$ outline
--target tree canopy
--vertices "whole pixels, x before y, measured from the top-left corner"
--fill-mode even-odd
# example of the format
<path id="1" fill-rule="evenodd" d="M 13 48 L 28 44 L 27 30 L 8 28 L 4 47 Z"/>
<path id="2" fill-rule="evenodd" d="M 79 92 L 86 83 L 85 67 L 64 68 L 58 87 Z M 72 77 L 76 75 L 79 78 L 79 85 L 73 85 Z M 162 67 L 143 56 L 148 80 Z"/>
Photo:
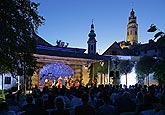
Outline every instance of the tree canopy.
<path id="1" fill-rule="evenodd" d="M 143 75 L 145 76 L 148 75 L 153 72 L 153 68 L 155 63 L 155 59 L 153 57 L 149 56 L 143 56 L 143 58 L 142 56 L 138 62 L 137 62 L 135 67 L 136 71 L 134 71 L 138 74 Z"/>
<path id="2" fill-rule="evenodd" d="M 139 80 L 143 79 L 143 80 L 147 77 L 146 81 L 147 79 L 148 81 L 148 86 L 149 84 L 149 74 L 152 73 L 153 73 L 153 69 L 155 64 L 155 59 L 153 57 L 149 56 L 144 56 L 142 57 L 141 57 L 139 61 L 136 63 L 135 68 L 136 70 L 135 71 L 137 75 Z"/>
<path id="3" fill-rule="evenodd" d="M 39 4 L 32 2 L 29 0 L 1 0 L 0 5 L 0 55 L 0 63 L 1 69 L 6 70 L 10 72 L 14 72 L 19 66 L 19 65 L 23 65 L 27 67 L 35 67 L 36 63 L 35 64 L 36 60 L 33 56 L 34 51 L 35 53 L 36 44 L 36 40 L 33 36 L 34 32 L 38 30 L 36 29 L 45 22 L 43 17 L 38 15 L 38 8 Z"/>
<path id="4" fill-rule="evenodd" d="M 120 73 L 126 75 L 126 74 L 131 73 L 133 66 L 134 68 L 134 63 L 132 61 L 128 60 L 120 60 L 120 61 L 118 65 L 118 66 Z"/>
<path id="5" fill-rule="evenodd" d="M 164 59 L 162 60 L 157 60 L 157 63 L 156 61 L 153 71 L 154 69 L 154 75 L 160 84 L 165 83 L 165 60 Z"/>
<path id="6" fill-rule="evenodd" d="M 134 68 L 134 63 L 130 60 L 120 60 L 118 64 L 119 71 L 122 76 L 122 74 L 126 75 L 126 86 L 127 84 L 127 74 L 132 72 L 133 66 Z"/>

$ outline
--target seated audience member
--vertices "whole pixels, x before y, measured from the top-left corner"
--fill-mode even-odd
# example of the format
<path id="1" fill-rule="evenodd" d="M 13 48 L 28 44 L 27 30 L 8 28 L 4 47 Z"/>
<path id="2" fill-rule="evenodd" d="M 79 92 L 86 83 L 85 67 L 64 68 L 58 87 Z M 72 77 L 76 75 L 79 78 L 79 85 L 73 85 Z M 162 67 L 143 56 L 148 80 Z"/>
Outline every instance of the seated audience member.
<path id="1" fill-rule="evenodd" d="M 35 109 L 35 104 L 33 104 L 33 99 L 32 94 L 31 96 L 30 94 L 26 96 L 26 100 L 27 104 L 25 104 L 22 108 L 23 111 L 26 111 L 26 114 L 29 115 L 34 115 Z"/>
<path id="2" fill-rule="evenodd" d="M 98 92 L 96 96 L 95 108 L 96 110 L 101 106 L 104 104 L 103 99 L 102 100 L 103 96 L 102 92 Z"/>
<path id="3" fill-rule="evenodd" d="M 15 98 L 15 95 L 11 93 L 13 92 L 10 92 L 12 90 L 10 90 L 9 89 L 9 94 L 5 95 L 6 101 L 10 110 L 14 111 L 16 113 L 22 110 L 20 109 L 22 108 L 20 108 L 18 103 Z"/>
<path id="4" fill-rule="evenodd" d="M 13 111 L 10 111 L 7 103 L 5 102 L 1 102 L 0 105 L 0 115 L 15 115 L 17 114 Z"/>
<path id="5" fill-rule="evenodd" d="M 47 113 L 44 108 L 43 101 L 41 98 L 37 98 L 35 101 L 35 108 L 34 113 L 40 115 L 47 115 Z"/>
<path id="6" fill-rule="evenodd" d="M 44 108 L 47 109 L 53 109 L 54 107 L 54 102 L 51 100 L 54 100 L 55 97 L 53 93 L 49 92 L 47 95 L 46 99 L 47 98 L 46 102 L 45 100 L 44 103 Z"/>
<path id="7" fill-rule="evenodd" d="M 88 98 L 89 100 L 88 94 L 85 93 L 81 95 L 83 96 L 81 97 L 82 99 L 82 103 L 84 104 L 81 105 L 76 107 L 75 110 L 75 115 L 95 115 L 95 111 L 93 107 L 88 104 Z"/>
<path id="8" fill-rule="evenodd" d="M 148 94 L 144 96 L 143 103 L 137 105 L 136 108 L 136 112 L 138 115 L 141 111 L 148 110 L 152 110 L 153 108 L 153 103 L 152 103 L 150 98 L 148 96 Z"/>
<path id="9" fill-rule="evenodd" d="M 110 101 L 110 97 L 108 95 L 104 95 L 106 96 L 103 96 L 103 100 L 104 104 L 98 108 L 99 109 L 95 111 L 97 111 L 96 114 L 99 115 L 115 115 L 116 113 L 115 107 L 112 105 L 111 105 Z"/>
<path id="10" fill-rule="evenodd" d="M 66 108 L 70 108 L 71 106 L 71 102 L 69 98 L 68 97 L 67 95 L 66 97 L 66 87 L 64 85 L 63 87 L 58 89 L 60 89 L 59 95 L 56 97 L 59 97 L 63 99 L 64 103 L 64 107 Z"/>
<path id="11" fill-rule="evenodd" d="M 81 97 L 81 93 L 77 91 L 76 90 L 71 100 L 71 106 L 75 108 L 77 106 L 83 105 L 82 104 Z"/>
<path id="12" fill-rule="evenodd" d="M 136 105 L 134 101 L 132 101 L 130 96 L 132 95 L 128 92 L 126 90 L 122 95 L 122 96 L 117 99 L 115 104 L 116 106 L 116 110 L 118 114 L 125 112 L 135 112 L 136 108 Z"/>
<path id="13" fill-rule="evenodd" d="M 142 92 L 138 92 L 135 100 L 137 106 L 138 105 L 143 103 L 143 96 Z"/>
<path id="14" fill-rule="evenodd" d="M 56 97 L 55 102 L 55 107 L 56 109 L 52 111 L 50 115 L 70 115 L 69 111 L 64 108 L 64 102 L 62 98 L 58 97 Z"/>
<path id="15" fill-rule="evenodd" d="M 165 90 L 163 90 L 161 95 L 160 98 L 161 109 L 164 110 L 165 110 Z"/>

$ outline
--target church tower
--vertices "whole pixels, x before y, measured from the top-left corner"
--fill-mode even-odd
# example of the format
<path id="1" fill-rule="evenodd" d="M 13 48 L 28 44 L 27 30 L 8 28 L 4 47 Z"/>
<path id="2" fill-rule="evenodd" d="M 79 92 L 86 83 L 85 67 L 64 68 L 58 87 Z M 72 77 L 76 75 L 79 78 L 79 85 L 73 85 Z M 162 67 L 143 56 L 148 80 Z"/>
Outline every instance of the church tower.
<path id="1" fill-rule="evenodd" d="M 96 36 L 96 34 L 94 32 L 94 26 L 93 21 L 92 21 L 90 33 L 88 35 L 89 38 L 87 42 L 88 44 L 88 54 L 96 54 L 96 42 L 97 42 L 95 38 Z"/>
<path id="2" fill-rule="evenodd" d="M 138 24 L 136 22 L 136 18 L 134 10 L 132 8 L 132 10 L 129 17 L 127 27 L 127 37 L 126 41 L 131 43 L 132 46 L 134 43 L 138 43 Z"/>

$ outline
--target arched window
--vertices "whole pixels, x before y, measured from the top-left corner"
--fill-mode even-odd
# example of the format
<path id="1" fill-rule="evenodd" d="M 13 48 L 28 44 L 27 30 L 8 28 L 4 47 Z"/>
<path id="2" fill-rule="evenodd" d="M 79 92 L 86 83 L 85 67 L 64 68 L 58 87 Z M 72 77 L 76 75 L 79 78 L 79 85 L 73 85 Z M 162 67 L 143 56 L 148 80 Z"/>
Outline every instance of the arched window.
<path id="1" fill-rule="evenodd" d="M 130 35 L 132 35 L 132 31 L 130 31 Z"/>

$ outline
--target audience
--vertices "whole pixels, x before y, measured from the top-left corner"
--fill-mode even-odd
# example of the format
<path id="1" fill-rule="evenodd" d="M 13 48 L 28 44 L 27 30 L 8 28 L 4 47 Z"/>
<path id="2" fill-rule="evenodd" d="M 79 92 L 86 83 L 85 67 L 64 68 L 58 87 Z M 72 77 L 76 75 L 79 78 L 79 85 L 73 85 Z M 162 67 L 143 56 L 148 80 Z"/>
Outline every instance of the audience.
<path id="1" fill-rule="evenodd" d="M 6 102 L 0 103 L 0 115 L 7 114 L 7 113 L 12 115 L 16 114 L 20 111 L 25 111 L 25 115 L 32 115 L 37 114 L 44 115 L 48 115 L 48 110 L 51 115 L 118 115 L 125 112 L 135 112 L 137 115 L 146 110 L 153 110 L 157 112 L 161 110 L 165 110 L 165 85 L 159 86 L 151 85 L 153 86 L 143 86 L 139 84 L 137 84 L 127 87 L 126 86 L 122 87 L 122 85 L 99 85 L 98 87 L 95 85 L 91 87 L 87 87 L 83 86 L 75 87 L 68 89 L 64 86 L 62 88 L 54 87 L 50 88 L 46 87 L 43 88 L 43 91 L 40 91 L 36 85 L 35 89 L 34 89 L 32 94 L 26 95 L 26 101 L 24 98 L 25 96 L 20 92 L 16 95 L 12 95 L 12 92 L 9 91 L 8 95 L 6 95 Z M 22 104 L 26 102 L 26 104 Z M 17 107 L 18 109 L 14 109 Z"/>

